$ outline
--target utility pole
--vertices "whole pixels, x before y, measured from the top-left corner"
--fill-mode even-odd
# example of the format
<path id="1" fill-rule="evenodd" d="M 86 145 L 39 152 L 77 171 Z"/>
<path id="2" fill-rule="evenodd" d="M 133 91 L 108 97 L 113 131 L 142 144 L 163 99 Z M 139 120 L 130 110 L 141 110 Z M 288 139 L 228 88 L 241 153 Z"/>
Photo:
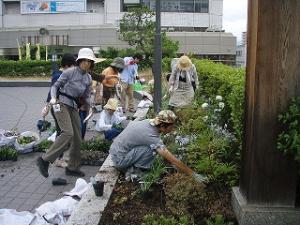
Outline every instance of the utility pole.
<path id="1" fill-rule="evenodd" d="M 161 30 L 161 2 L 160 0 L 156 0 L 156 23 L 155 44 L 155 52 L 154 73 L 154 110 L 157 115 L 160 110 L 161 110 L 162 104 L 162 91 L 161 84 L 162 60 L 162 51 Z"/>

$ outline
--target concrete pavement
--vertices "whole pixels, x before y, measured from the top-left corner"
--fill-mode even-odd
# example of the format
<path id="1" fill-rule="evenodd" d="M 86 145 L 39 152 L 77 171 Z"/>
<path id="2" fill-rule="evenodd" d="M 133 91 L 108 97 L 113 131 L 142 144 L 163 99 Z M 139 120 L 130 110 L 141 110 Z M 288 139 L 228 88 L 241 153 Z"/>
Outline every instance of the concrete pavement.
<path id="1" fill-rule="evenodd" d="M 31 211 L 43 203 L 55 200 L 61 197 L 63 192 L 71 190 L 74 186 L 76 179 L 75 177 L 65 176 L 63 168 L 51 166 L 49 170 L 50 176 L 46 179 L 39 174 L 38 169 L 35 164 L 36 158 L 42 153 L 29 153 L 24 155 L 20 155 L 17 162 L 7 161 L 0 161 L 0 208 L 9 208 L 16 209 L 20 211 Z M 18 129 L 19 132 L 28 131 L 37 131 L 36 124 L 37 120 L 41 118 L 40 113 L 45 101 L 49 88 L 47 87 L 0 87 L 0 100 L 1 104 L 0 111 L 0 129 Z M 94 176 L 100 167 L 84 166 L 81 168 L 86 174 L 84 180 L 89 181 L 90 176 Z M 69 184 L 65 186 L 52 186 L 52 179 L 57 177 L 66 178 Z M 51 115 L 46 118 L 50 121 L 52 120 Z"/>

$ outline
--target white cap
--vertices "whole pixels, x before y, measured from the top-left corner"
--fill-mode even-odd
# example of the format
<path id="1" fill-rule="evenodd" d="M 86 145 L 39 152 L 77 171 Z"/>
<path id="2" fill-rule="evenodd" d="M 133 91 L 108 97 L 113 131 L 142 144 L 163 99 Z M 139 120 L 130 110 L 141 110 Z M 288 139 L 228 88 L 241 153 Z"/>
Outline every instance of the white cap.
<path id="1" fill-rule="evenodd" d="M 82 48 L 79 50 L 78 57 L 76 60 L 77 61 L 80 59 L 88 59 L 93 61 L 96 62 L 96 58 L 92 49 L 88 48 Z"/>

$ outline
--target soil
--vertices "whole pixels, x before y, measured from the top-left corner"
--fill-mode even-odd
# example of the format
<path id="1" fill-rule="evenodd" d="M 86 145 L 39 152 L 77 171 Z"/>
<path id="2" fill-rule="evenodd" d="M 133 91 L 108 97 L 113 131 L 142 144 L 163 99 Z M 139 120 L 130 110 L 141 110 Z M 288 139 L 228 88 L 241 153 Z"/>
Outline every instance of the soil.
<path id="1" fill-rule="evenodd" d="M 144 197 L 138 192 L 139 187 L 138 183 L 128 182 L 124 180 L 124 176 L 121 175 L 110 199 L 101 218 L 99 225 L 137 225 L 142 224 L 143 218 L 145 215 L 150 213 L 157 214 L 164 214 L 163 205 L 161 202 L 161 194 L 159 186 L 154 187 L 150 195 L 150 198 Z"/>
<path id="2" fill-rule="evenodd" d="M 139 188 L 139 184 L 125 181 L 123 176 L 121 175 L 116 185 L 112 195 L 104 211 L 99 224 L 97 225 L 141 225 L 143 221 L 144 216 L 148 214 L 171 216 L 174 216 L 165 207 L 165 195 L 163 191 L 163 187 L 158 185 L 152 188 L 149 198 L 144 198 L 142 194 L 138 192 Z M 232 210 L 230 198 L 231 196 L 229 191 L 224 191 L 223 193 L 213 194 L 210 189 L 210 196 L 209 201 L 214 201 L 210 203 L 209 210 L 211 215 L 222 214 L 229 220 L 237 224 Z M 195 218 L 195 225 L 206 225 L 206 221 L 207 215 L 197 215 Z"/>

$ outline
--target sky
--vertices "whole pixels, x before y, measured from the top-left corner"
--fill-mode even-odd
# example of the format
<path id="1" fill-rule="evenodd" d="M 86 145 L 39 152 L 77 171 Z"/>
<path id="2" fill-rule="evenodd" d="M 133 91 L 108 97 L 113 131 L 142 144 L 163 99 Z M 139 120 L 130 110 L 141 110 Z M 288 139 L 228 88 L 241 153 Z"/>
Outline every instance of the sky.
<path id="1" fill-rule="evenodd" d="M 247 5 L 248 0 L 224 0 L 223 3 L 223 28 L 226 32 L 230 32 L 234 34 L 233 35 L 237 37 L 238 44 L 241 40 L 241 33 L 247 29 Z"/>

